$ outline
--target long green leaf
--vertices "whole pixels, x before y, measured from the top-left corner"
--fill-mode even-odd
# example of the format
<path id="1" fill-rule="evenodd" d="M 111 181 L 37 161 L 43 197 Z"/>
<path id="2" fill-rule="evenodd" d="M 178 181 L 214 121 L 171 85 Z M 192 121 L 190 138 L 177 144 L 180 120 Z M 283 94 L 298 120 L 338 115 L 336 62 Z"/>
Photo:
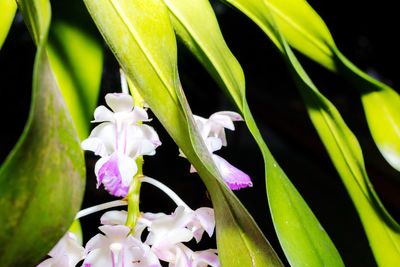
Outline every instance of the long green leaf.
<path id="1" fill-rule="evenodd" d="M 348 191 L 359 214 L 377 262 L 383 266 L 395 266 L 399 264 L 400 256 L 400 228 L 383 206 L 370 183 L 364 164 L 362 153 L 358 141 L 349 129 L 334 106 L 324 97 L 320 94 L 299 63 L 287 44 L 286 41 L 279 31 L 280 28 L 276 25 L 269 9 L 261 3 L 255 1 L 247 1 L 248 4 L 245 13 L 263 29 L 267 28 L 273 30 L 274 40 L 279 40 L 279 47 L 290 69 L 298 84 L 299 89 L 307 106 L 310 116 L 326 148 Z M 235 0 L 235 3 L 241 1 Z"/>
<path id="2" fill-rule="evenodd" d="M 334 106 L 321 94 L 320 94 L 303 69 L 288 46 L 285 46 L 285 52 L 288 60 L 293 69 L 293 73 L 297 80 L 299 88 L 307 107 L 311 119 L 333 162 L 342 179 L 351 198 L 359 214 L 375 257 L 379 266 L 396 266 L 400 265 L 400 227 L 385 210 L 369 183 L 369 179 L 365 169 L 361 148 L 356 138 L 347 126 Z"/>
<path id="3" fill-rule="evenodd" d="M 249 2 L 238 0 L 223 0 L 245 11 L 255 5 L 259 6 L 266 5 L 262 10 L 252 10 L 256 22 L 279 48 L 283 49 L 279 41 L 275 36 L 273 27 L 269 23 L 265 23 L 263 16 L 264 10 L 267 9 L 273 16 L 276 23 L 279 27 L 282 34 L 290 45 L 313 60 L 330 70 L 344 75 L 352 82 L 361 94 L 362 102 L 366 115 L 369 128 L 373 138 L 380 152 L 391 166 L 400 172 L 400 112 L 398 107 L 400 107 L 400 97 L 394 90 L 363 72 L 348 60 L 337 48 L 327 27 L 320 17 L 305 0 L 289 0 L 285 1 L 277 0 L 253 0 Z"/>
<path id="4" fill-rule="evenodd" d="M 185 44 L 193 53 L 221 86 L 229 93 L 243 115 L 250 130 L 257 142 L 263 154 L 266 174 L 266 183 L 270 208 L 279 239 L 292 266 L 306 265 L 315 266 L 321 265 L 332 266 L 338 266 L 343 265 L 335 247 L 305 202 L 272 156 L 259 131 L 252 116 L 245 97 L 245 85 L 243 72 L 239 64 L 227 47 L 220 31 L 217 21 L 210 5 L 206 0 L 193 1 L 163 0 L 169 8 L 175 30 Z M 203 10 L 198 12 L 192 10 Z"/>
<path id="5" fill-rule="evenodd" d="M 222 181 L 208 153 L 202 140 L 198 134 L 190 111 L 181 88 L 177 71 L 177 60 L 175 39 L 166 8 L 161 0 L 144 0 L 128 1 L 106 0 L 85 0 L 88 9 L 103 36 L 129 78 L 144 99 L 175 141 L 198 171 L 210 192 L 216 214 L 217 228 L 217 239 L 219 256 L 223 266 L 281 266 L 281 262 L 251 217 L 233 194 Z"/>
<path id="6" fill-rule="evenodd" d="M 1 16 L 0 17 L 0 50 L 7 36 L 13 21 L 17 7 L 15 0 L 2 0 L 0 3 Z"/>
<path id="7" fill-rule="evenodd" d="M 0 234 L 0 261 L 2 266 L 33 266 L 44 257 L 70 226 L 76 213 L 80 206 L 83 194 L 85 173 L 83 154 L 72 122 L 51 69 L 45 49 L 47 31 L 50 21 L 50 4 L 46 1 L 19 1 L 26 22 L 38 45 L 33 77 L 31 110 L 26 127 L 19 141 L 0 169 L 0 220 L 2 224 L 2 230 Z"/>
<path id="8" fill-rule="evenodd" d="M 99 39 L 97 31 L 81 0 L 74 0 L 66 1 L 58 0 L 52 2 L 52 9 L 53 13 L 47 49 L 51 65 L 72 118 L 81 140 L 88 136 L 90 126 L 87 122 L 91 120 L 93 112 L 96 106 L 99 92 L 102 72 L 103 56 L 102 44 Z"/>

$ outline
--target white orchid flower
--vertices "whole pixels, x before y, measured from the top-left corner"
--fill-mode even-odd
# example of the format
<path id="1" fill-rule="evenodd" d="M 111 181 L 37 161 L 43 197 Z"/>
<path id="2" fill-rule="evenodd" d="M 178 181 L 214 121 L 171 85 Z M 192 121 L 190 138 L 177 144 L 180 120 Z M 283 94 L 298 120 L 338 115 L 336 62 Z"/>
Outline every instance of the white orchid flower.
<path id="1" fill-rule="evenodd" d="M 200 130 L 201 134 L 204 139 L 208 137 L 215 137 L 221 140 L 223 146 L 227 145 L 225 132 L 225 128 L 233 131 L 235 128 L 233 122 L 236 121 L 243 121 L 241 115 L 235 112 L 227 111 L 221 111 L 212 114 L 208 119 L 202 117 L 194 114 L 195 121 Z"/>
<path id="2" fill-rule="evenodd" d="M 225 183 L 233 190 L 237 190 L 242 188 L 251 187 L 253 185 L 250 177 L 245 173 L 231 164 L 223 158 L 213 152 L 220 150 L 223 146 L 227 146 L 225 131 L 225 129 L 235 130 L 233 121 L 239 121 L 243 120 L 239 113 L 227 111 L 213 113 L 208 119 L 195 115 L 193 116 L 208 150 L 211 154 L 214 162 Z M 191 165 L 190 172 L 197 172 L 195 168 Z M 185 157 L 185 155 L 180 151 L 181 156 Z"/>
<path id="3" fill-rule="evenodd" d="M 131 181 L 137 172 L 136 158 L 143 155 L 154 155 L 156 149 L 161 143 L 157 134 L 152 127 L 138 123 L 142 121 L 149 121 L 148 116 L 146 111 L 139 107 L 134 107 L 132 97 L 128 94 L 118 93 L 107 94 L 105 98 L 110 110 L 104 106 L 99 106 L 94 113 L 95 119 L 91 122 L 100 122 L 100 124 L 93 129 L 89 137 L 80 144 L 84 150 L 92 151 L 101 157 L 97 162 L 95 166 L 95 173 L 98 181 L 97 187 L 103 184 L 106 190 L 114 196 L 123 197 L 127 195 Z"/>
<path id="4" fill-rule="evenodd" d="M 106 235 L 99 234 L 90 239 L 85 248 L 87 255 L 82 266 L 89 267 L 102 267 L 106 266 L 117 267 L 129 266 L 142 267 L 162 267 L 156 255 L 150 250 L 149 246 L 140 241 L 129 234 L 130 228 L 123 225 L 105 225 L 98 228 Z"/>
<path id="5" fill-rule="evenodd" d="M 78 243 L 77 238 L 73 233 L 67 232 L 59 241 L 54 247 L 48 254 L 51 258 L 47 259 L 40 263 L 37 267 L 75 267 L 78 262 L 84 258 L 84 248 Z"/>

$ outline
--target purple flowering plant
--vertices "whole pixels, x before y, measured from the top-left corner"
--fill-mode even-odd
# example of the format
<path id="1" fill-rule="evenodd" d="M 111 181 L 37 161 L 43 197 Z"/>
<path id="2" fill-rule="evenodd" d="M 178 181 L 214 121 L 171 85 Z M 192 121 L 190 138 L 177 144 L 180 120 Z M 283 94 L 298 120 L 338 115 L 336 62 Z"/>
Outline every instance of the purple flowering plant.
<path id="1" fill-rule="evenodd" d="M 33 70 L 31 108 L 25 128 L 18 142 L 0 167 L 0 266 L 102 267 L 145 266 L 195 267 L 218 266 L 283 266 L 286 262 L 292 266 L 345 266 L 341 254 L 311 209 L 272 155 L 252 114 L 246 98 L 244 73 L 240 64 L 225 42 L 211 3 L 206 0 L 76 0 L 66 1 L 34 0 L 2 0 L 0 4 L 0 49 L 6 37 L 18 9 L 17 18 L 21 16 L 37 48 Z M 400 266 L 400 226 L 383 204 L 370 181 L 359 142 L 334 105 L 321 93 L 303 68 L 292 47 L 328 70 L 349 77 L 360 96 L 371 135 L 381 155 L 394 170 L 400 171 L 400 98 L 396 91 L 360 70 L 339 51 L 325 23 L 305 0 L 220 0 L 249 18 L 268 36 L 282 57 L 295 81 L 310 118 L 357 212 L 376 263 L 380 266 Z M 187 172 L 200 177 L 213 204 L 209 207 L 191 207 L 159 177 L 149 177 L 143 169 L 147 157 L 157 158 L 157 151 L 162 144 L 156 127 L 151 126 L 151 119 L 158 120 L 177 146 L 169 155 L 188 162 Z M 234 103 L 236 111 L 217 111 L 204 118 L 193 113 L 178 75 L 177 36 Z M 234 146 L 226 135 L 233 135 L 237 123 L 247 127 L 261 151 L 266 177 L 250 177 L 246 169 L 241 170 L 230 163 L 229 150 Z M 266 194 L 257 197 L 268 204 L 272 224 L 282 251 L 278 254 L 235 193 L 236 189 L 250 191 L 265 181 Z M 103 49 L 106 44 L 121 67 L 121 90 L 104 95 L 105 105 L 97 106 L 103 63 Z M 143 183 L 153 186 L 175 203 L 175 210 L 155 213 L 140 206 Z M 87 173 L 95 173 L 97 190 L 104 190 L 116 200 L 81 209 Z M 79 219 L 101 212 L 97 234 L 84 242 L 79 227 Z M 84 150 L 95 155 L 96 161 L 94 168 L 85 168 Z M 206 235 L 215 241 L 216 246 L 198 249 Z M 228 153 L 221 156 L 221 149 Z"/>

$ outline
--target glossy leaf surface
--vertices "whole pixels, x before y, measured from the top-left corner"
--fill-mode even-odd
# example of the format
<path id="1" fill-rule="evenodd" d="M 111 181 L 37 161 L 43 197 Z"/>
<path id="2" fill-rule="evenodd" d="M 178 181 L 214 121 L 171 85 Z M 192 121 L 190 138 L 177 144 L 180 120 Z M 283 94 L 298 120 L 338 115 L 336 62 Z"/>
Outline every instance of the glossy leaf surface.
<path id="1" fill-rule="evenodd" d="M 64 1 L 58 0 L 52 2 L 52 22 L 47 45 L 47 49 L 51 65 L 78 133 L 80 139 L 82 140 L 88 136 L 90 124 L 88 123 L 92 118 L 93 112 L 96 106 L 99 92 L 102 72 L 103 56 L 102 44 L 95 27 L 81 0 L 76 0 Z"/>
<path id="2" fill-rule="evenodd" d="M 320 94 L 298 62 L 284 38 L 284 34 L 276 29 L 280 29 L 275 21 L 274 13 L 265 5 L 258 0 L 246 1 L 247 5 L 244 5 L 242 0 L 228 1 L 233 4 L 249 17 L 268 35 L 273 35 L 272 41 L 279 40 L 278 46 L 287 62 L 292 73 L 297 81 L 312 120 L 322 140 L 354 203 L 359 214 L 377 262 L 383 266 L 391 266 L 398 264 L 400 257 L 400 229 L 398 224 L 388 213 L 376 194 L 366 172 L 360 146 L 356 138 L 347 126 L 334 106 L 324 97 Z M 369 82 L 373 81 L 360 71 L 355 79 L 363 78 Z M 348 64 L 349 69 L 350 63 L 343 57 L 341 61 Z M 391 112 L 393 105 L 388 105 Z M 354 72 L 357 69 L 351 64 Z M 383 90 L 376 94 L 382 95 Z M 386 105 L 382 101 L 380 105 Z M 375 126 L 377 122 L 370 124 Z"/>
<path id="3" fill-rule="evenodd" d="M 173 18 L 173 24 L 178 34 L 185 44 L 193 53 L 221 86 L 228 92 L 243 115 L 250 130 L 257 142 L 263 154 L 266 173 L 266 183 L 270 208 L 279 239 L 290 262 L 295 266 L 294 262 L 312 266 L 322 265 L 331 266 L 338 266 L 341 262 L 340 256 L 330 239 L 303 199 L 274 159 L 264 141 L 252 116 L 245 97 L 245 85 L 243 71 L 225 43 L 214 14 L 208 1 L 193 1 L 164 0 L 168 7 Z M 193 9 L 204 11 L 202 12 L 192 12 Z"/>
<path id="4" fill-rule="evenodd" d="M 8 34 L 8 33 L 13 21 L 17 7 L 15 0 L 3 0 L 1 1 L 0 2 L 0 9 L 1 13 L 0 20 L 0 50 L 2 46 Z"/>
<path id="5" fill-rule="evenodd" d="M 367 121 L 370 131 L 379 150 L 390 165 L 400 172 L 400 112 L 398 107 L 400 106 L 400 96 L 392 89 L 388 86 L 376 80 L 359 69 L 353 64 L 338 50 L 326 25 L 320 17 L 305 0 L 290 0 L 286 1 L 276 0 L 253 0 L 249 1 L 239 0 L 222 0 L 240 9 L 257 23 L 277 46 L 282 50 L 282 46 L 274 33 L 273 27 L 264 15 L 266 11 L 273 15 L 275 23 L 278 25 L 282 34 L 290 45 L 313 60 L 330 70 L 344 75 L 349 79 L 360 92 L 364 109 L 367 117 Z"/>
<path id="6" fill-rule="evenodd" d="M 26 127 L 19 141 L 0 169 L 0 220 L 2 224 L 2 230 L 0 234 L 0 260 L 2 266 L 33 266 L 45 256 L 66 231 L 71 224 L 80 206 L 83 194 L 85 173 L 83 154 L 73 124 L 61 95 L 44 48 L 50 19 L 50 6 L 48 1 L 19 1 L 26 23 L 30 28 L 38 45 L 33 77 L 31 110 Z"/>
<path id="7" fill-rule="evenodd" d="M 118 1 L 114 0 L 85 0 L 88 9 L 102 34 L 130 80 L 175 141 L 198 171 L 210 192 L 216 214 L 217 228 L 217 241 L 220 260 L 224 266 L 281 266 L 280 261 L 271 247 L 251 217 L 233 194 L 221 180 L 217 171 L 211 160 L 208 152 L 194 125 L 193 118 L 180 85 L 177 71 L 176 44 L 166 7 L 161 0 Z"/>
<path id="8" fill-rule="evenodd" d="M 285 51 L 287 58 L 293 69 L 293 73 L 297 80 L 299 88 L 307 107 L 311 119 L 335 166 L 340 175 L 353 202 L 358 212 L 377 262 L 381 266 L 396 266 L 400 264 L 400 227 L 385 209 L 370 184 L 369 179 L 364 164 L 361 148 L 356 138 L 347 126 L 337 110 L 322 94 L 320 94 L 298 62 L 288 46 L 286 46 Z"/>

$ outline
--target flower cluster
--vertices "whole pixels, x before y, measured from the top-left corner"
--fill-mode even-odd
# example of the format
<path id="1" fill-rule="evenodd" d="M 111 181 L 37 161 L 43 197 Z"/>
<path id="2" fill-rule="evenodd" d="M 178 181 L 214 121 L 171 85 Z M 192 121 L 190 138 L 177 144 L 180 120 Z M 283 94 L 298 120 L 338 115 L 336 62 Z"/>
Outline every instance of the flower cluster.
<path id="1" fill-rule="evenodd" d="M 89 137 L 82 142 L 82 148 L 93 152 L 100 157 L 95 166 L 95 173 L 98 181 L 97 187 L 103 184 L 106 190 L 111 194 L 118 197 L 126 197 L 132 180 L 138 169 L 135 161 L 139 156 L 155 154 L 155 150 L 161 143 L 157 134 L 153 128 L 141 122 L 149 120 L 147 113 L 144 109 L 134 106 L 132 97 L 128 94 L 120 93 L 113 94 L 107 94 L 105 98 L 107 105 L 112 109 L 110 110 L 104 106 L 97 107 L 94 113 L 94 118 L 93 123 L 101 123 L 93 129 Z"/>
<path id="2" fill-rule="evenodd" d="M 223 158 L 213 153 L 223 148 L 221 146 L 227 146 L 225 131 L 225 128 L 233 131 L 235 128 L 233 122 L 243 120 L 239 113 L 227 111 L 213 113 L 208 119 L 195 115 L 194 114 L 194 119 L 207 148 L 211 154 L 213 160 L 223 179 L 230 189 L 235 190 L 247 187 L 251 187 L 253 185 L 249 176 L 245 173 L 231 164 Z M 190 172 L 196 172 L 195 168 L 191 166 Z M 179 155 L 184 156 L 182 152 Z"/>
<path id="3" fill-rule="evenodd" d="M 153 267 L 161 266 L 161 262 L 168 263 L 168 267 L 215 267 L 220 266 L 216 248 L 199 251 L 194 251 L 188 247 L 186 243 L 194 239 L 198 244 L 201 240 L 205 231 L 211 238 L 215 227 L 214 209 L 205 207 L 193 210 L 184 203 L 175 192 L 155 179 L 141 175 L 136 175 L 138 171 L 137 161 L 138 157 L 155 154 L 155 150 L 161 143 L 157 134 L 153 128 L 142 123 L 150 120 L 145 109 L 134 106 L 132 97 L 127 93 L 106 94 L 105 100 L 110 109 L 104 106 L 99 106 L 94 113 L 94 123 L 100 123 L 92 131 L 89 137 L 82 142 L 82 148 L 93 152 L 100 157 L 95 166 L 95 172 L 97 179 L 97 187 L 103 184 L 104 188 L 112 195 L 126 198 L 95 206 L 81 211 L 77 215 L 77 219 L 88 214 L 102 210 L 127 204 L 126 199 L 130 199 L 129 189 L 133 181 L 141 183 L 146 182 L 160 189 L 176 203 L 177 207 L 172 214 L 141 212 L 133 224 L 126 225 L 128 216 L 128 212 L 112 210 L 103 214 L 99 228 L 102 233 L 92 237 L 83 248 L 72 233 L 68 232 L 49 253 L 50 258 L 42 262 L 38 267 L 73 267 L 83 261 L 83 267 L 101 267 L 105 266 L 120 267 L 124 266 Z M 194 118 L 206 145 L 217 167 L 225 181 L 231 189 L 238 189 L 252 185 L 250 177 L 230 164 L 224 159 L 213 153 L 227 145 L 224 128 L 234 130 L 233 122 L 243 120 L 239 114 L 225 111 L 215 113 L 207 119 L 198 116 Z M 123 88 L 127 88 L 126 82 L 122 82 Z M 195 171 L 192 165 L 191 172 Z"/>
<path id="4" fill-rule="evenodd" d="M 213 209 L 209 208 L 200 208 L 194 211 L 186 206 L 178 206 L 173 214 L 167 215 L 163 213 L 143 213 L 139 219 L 132 234 L 130 228 L 124 225 L 127 215 L 126 211 L 108 211 L 101 218 L 102 224 L 99 228 L 103 234 L 98 234 L 89 240 L 84 249 L 78 242 L 75 236 L 69 232 L 62 238 L 49 254 L 52 257 L 42 262 L 38 267 L 72 267 L 83 260 L 83 267 L 98 267 L 109 266 L 118 267 L 122 266 L 153 267 L 161 266 L 160 261 L 168 262 L 170 267 L 202 267 L 209 266 L 216 267 L 220 266 L 215 248 L 201 251 L 193 251 L 183 243 L 194 239 L 199 243 L 205 231 L 211 237 L 214 231 L 215 223 Z M 143 231 L 147 231 L 147 237 L 142 241 Z"/>

